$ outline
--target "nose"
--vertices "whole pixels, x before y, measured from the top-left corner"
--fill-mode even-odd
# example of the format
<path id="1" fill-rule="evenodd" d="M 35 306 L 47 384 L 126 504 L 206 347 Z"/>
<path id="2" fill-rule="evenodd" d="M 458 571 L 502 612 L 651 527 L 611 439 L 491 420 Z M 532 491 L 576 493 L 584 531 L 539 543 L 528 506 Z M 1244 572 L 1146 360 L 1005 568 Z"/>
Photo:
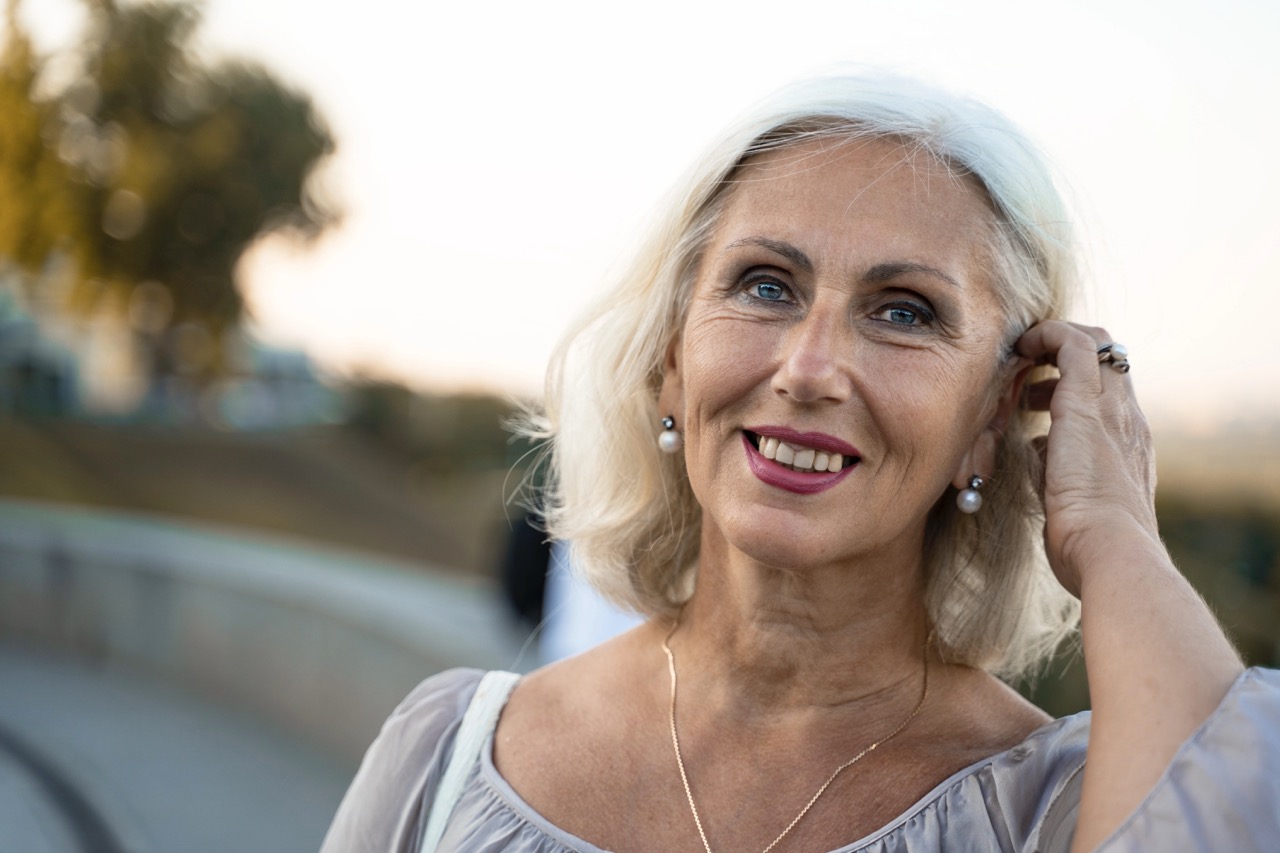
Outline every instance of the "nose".
<path id="1" fill-rule="evenodd" d="M 848 369 L 853 347 L 846 321 L 839 311 L 825 309 L 815 305 L 803 317 L 788 328 L 782 340 L 778 366 L 771 382 L 774 391 L 799 403 L 810 403 L 822 401 L 843 402 L 849 398 L 851 391 L 851 377 Z"/>

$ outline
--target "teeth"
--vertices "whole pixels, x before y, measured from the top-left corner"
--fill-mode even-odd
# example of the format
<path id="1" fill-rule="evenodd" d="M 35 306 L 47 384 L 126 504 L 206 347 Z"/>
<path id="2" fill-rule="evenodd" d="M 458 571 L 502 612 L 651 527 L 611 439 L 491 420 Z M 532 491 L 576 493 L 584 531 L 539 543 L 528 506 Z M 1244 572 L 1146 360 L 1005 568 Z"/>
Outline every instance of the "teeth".
<path id="1" fill-rule="evenodd" d="M 811 448 L 787 444 L 774 437 L 761 436 L 759 440 L 759 452 L 765 457 L 793 470 L 803 472 L 823 472 L 838 473 L 844 465 L 845 457 L 841 454 L 831 454 Z"/>

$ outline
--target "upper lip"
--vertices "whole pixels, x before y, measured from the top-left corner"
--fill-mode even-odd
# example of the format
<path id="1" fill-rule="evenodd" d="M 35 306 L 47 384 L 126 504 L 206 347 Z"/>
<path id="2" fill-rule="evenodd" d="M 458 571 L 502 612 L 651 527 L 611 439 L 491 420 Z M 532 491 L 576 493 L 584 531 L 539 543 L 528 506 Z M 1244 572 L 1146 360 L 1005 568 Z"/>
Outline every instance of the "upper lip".
<path id="1" fill-rule="evenodd" d="M 765 437 L 773 437 L 789 444 L 812 448 L 832 454 L 836 453 L 861 458 L 861 453 L 851 444 L 828 434 L 795 430 L 784 426 L 763 425 L 746 427 L 746 431 Z"/>

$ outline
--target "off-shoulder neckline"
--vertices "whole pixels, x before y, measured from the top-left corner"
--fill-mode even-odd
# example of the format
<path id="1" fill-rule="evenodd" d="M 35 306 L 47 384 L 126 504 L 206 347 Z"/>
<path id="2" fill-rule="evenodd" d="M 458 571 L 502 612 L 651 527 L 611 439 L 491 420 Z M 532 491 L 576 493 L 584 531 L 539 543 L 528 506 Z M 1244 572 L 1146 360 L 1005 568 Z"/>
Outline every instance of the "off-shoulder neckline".
<path id="1" fill-rule="evenodd" d="M 852 853 L 897 831 L 918 815 L 941 801 L 951 789 L 986 768 L 1001 762 L 1015 762 L 1025 755 L 1028 745 L 1049 735 L 1062 728 L 1087 724 L 1091 712 L 1083 711 L 1076 714 L 1052 720 L 1039 727 L 1017 744 L 958 770 L 939 783 L 890 822 L 859 839 L 828 853 Z M 545 835 L 571 850 L 581 853 L 606 853 L 610 852 L 574 835 L 554 824 L 526 802 L 497 769 L 493 757 L 494 732 L 490 731 L 482 750 L 479 775 L 489 788 L 504 801 L 516 816 L 534 826 Z"/>

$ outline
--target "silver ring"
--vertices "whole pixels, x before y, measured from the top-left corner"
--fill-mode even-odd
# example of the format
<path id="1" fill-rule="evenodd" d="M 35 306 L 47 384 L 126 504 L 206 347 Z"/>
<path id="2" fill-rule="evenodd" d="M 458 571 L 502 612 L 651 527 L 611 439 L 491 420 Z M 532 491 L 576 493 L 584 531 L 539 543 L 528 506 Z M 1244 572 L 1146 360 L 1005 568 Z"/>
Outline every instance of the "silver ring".
<path id="1" fill-rule="evenodd" d="M 1124 345 L 1114 342 L 1101 345 L 1097 350 L 1099 364 L 1107 364 L 1120 373 L 1125 374 L 1129 372 L 1131 367 L 1128 360 L 1129 352 Z"/>

